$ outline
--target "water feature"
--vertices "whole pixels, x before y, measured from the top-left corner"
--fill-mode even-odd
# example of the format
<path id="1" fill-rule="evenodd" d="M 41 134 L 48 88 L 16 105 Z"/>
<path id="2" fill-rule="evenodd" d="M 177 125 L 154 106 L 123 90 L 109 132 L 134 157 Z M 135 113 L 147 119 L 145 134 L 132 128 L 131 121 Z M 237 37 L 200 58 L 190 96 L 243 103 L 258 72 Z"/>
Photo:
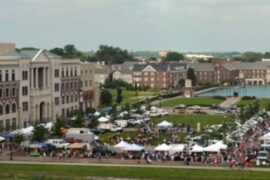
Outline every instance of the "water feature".
<path id="1" fill-rule="evenodd" d="M 211 91 L 210 91 L 203 93 L 197 95 L 201 97 L 222 96 L 233 96 L 234 92 L 237 92 L 240 97 L 247 96 L 254 96 L 258 98 L 270 98 L 270 85 L 262 85 L 258 86 L 248 86 L 242 87 L 244 86 L 238 86 L 222 88 Z"/>

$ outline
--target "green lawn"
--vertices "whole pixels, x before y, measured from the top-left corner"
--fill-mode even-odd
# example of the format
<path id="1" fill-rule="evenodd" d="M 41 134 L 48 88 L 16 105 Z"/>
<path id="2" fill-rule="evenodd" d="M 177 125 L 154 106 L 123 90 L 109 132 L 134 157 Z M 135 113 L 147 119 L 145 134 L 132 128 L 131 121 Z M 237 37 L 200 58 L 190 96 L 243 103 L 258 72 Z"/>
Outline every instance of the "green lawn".
<path id="1" fill-rule="evenodd" d="M 267 107 L 270 103 L 270 99 L 268 98 L 262 98 L 264 99 L 259 99 L 258 98 L 261 109 L 263 109 L 267 108 Z M 255 101 L 256 100 L 240 100 L 237 104 L 237 106 L 241 106 L 244 105 L 244 106 L 249 104 Z"/>
<path id="2" fill-rule="evenodd" d="M 171 116 L 159 117 L 150 119 L 155 123 L 153 124 L 157 124 L 160 122 L 164 120 L 174 123 L 174 124 L 183 123 L 191 125 L 191 127 L 195 128 L 197 127 L 197 123 L 201 123 L 201 127 L 209 126 L 215 124 L 220 124 L 229 119 L 226 117 L 219 115 L 199 115 L 201 116 L 195 115 L 169 115 Z"/>
<path id="3" fill-rule="evenodd" d="M 134 91 L 127 90 L 123 90 L 122 92 L 123 96 L 123 100 L 122 104 L 128 103 L 132 103 L 131 104 L 140 100 L 142 100 L 146 98 L 147 97 L 149 98 L 154 96 L 158 94 L 158 92 L 150 91 L 138 91 L 138 96 L 134 96 L 136 95 L 136 92 Z M 113 96 L 114 102 L 115 100 L 117 95 L 117 91 L 114 89 L 112 90 L 111 91 L 111 92 Z"/>
<path id="4" fill-rule="evenodd" d="M 51 179 L 72 179 L 76 180 L 85 179 L 94 179 L 90 177 L 100 177 L 105 178 L 105 177 L 141 179 L 163 180 L 167 179 L 174 180 L 185 179 L 192 180 L 258 180 L 256 179 L 264 180 L 268 180 L 270 176 L 270 172 L 249 171 L 229 170 L 213 170 L 191 169 L 164 168 L 160 168 L 130 167 L 113 167 L 83 166 L 75 166 L 53 165 L 31 165 L 1 164 L 0 173 L 0 179 L 40 179 L 44 180 Z"/>
<path id="5" fill-rule="evenodd" d="M 162 102 L 162 105 L 166 107 L 173 107 L 177 105 L 183 104 L 187 106 L 197 105 L 202 106 L 212 106 L 214 104 L 219 104 L 225 100 L 212 98 L 199 97 L 195 97 L 193 98 L 180 98 L 168 100 Z"/>
<path id="6" fill-rule="evenodd" d="M 103 134 L 102 134 L 99 136 L 99 140 L 103 142 L 109 142 L 109 138 L 110 139 L 114 136 L 120 136 L 125 139 L 128 138 L 133 138 L 138 134 L 140 133 L 136 131 L 124 131 L 122 132 L 107 132 Z"/>

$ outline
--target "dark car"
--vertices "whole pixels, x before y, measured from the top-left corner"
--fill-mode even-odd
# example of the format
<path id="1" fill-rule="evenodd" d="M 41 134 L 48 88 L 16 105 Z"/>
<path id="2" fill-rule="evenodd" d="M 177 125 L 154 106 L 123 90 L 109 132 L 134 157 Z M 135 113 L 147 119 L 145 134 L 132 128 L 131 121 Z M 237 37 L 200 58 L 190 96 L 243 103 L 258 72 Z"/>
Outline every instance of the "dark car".
<path id="1" fill-rule="evenodd" d="M 94 146 L 92 152 L 94 156 L 95 154 L 100 153 L 102 155 L 107 155 L 105 154 L 112 156 L 116 155 L 116 151 L 109 147 L 105 146 Z"/>
<path id="2" fill-rule="evenodd" d="M 100 129 L 94 128 L 89 130 L 96 135 L 99 135 L 104 133 L 105 131 Z"/>

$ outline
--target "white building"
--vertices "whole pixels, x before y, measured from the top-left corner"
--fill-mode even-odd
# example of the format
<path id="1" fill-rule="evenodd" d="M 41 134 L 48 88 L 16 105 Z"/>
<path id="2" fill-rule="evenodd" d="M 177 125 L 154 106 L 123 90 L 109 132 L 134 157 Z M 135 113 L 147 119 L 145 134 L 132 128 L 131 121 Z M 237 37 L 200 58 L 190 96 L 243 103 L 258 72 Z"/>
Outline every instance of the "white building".
<path id="1" fill-rule="evenodd" d="M 4 53 L 2 52 L 0 56 L 0 131 L 16 128 L 25 127 L 37 121 L 41 121 L 46 122 L 55 120 L 57 116 L 63 115 L 65 117 L 71 115 L 74 111 L 79 110 L 79 100 L 81 85 L 81 64 L 79 59 L 63 59 L 60 57 L 42 50 L 25 50 L 18 52 L 11 45 L 8 54 L 6 47 Z"/>

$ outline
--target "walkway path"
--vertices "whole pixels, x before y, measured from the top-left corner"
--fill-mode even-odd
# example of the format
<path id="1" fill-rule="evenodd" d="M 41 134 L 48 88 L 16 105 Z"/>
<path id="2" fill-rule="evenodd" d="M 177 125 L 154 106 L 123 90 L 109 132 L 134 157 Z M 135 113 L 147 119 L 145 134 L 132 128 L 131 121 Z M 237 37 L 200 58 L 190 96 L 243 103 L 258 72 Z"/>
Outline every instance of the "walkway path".
<path id="1" fill-rule="evenodd" d="M 236 104 L 237 102 L 241 100 L 241 98 L 239 97 L 230 97 L 226 99 L 226 100 L 219 104 L 219 106 L 223 108 L 227 108 L 231 106 Z"/>

